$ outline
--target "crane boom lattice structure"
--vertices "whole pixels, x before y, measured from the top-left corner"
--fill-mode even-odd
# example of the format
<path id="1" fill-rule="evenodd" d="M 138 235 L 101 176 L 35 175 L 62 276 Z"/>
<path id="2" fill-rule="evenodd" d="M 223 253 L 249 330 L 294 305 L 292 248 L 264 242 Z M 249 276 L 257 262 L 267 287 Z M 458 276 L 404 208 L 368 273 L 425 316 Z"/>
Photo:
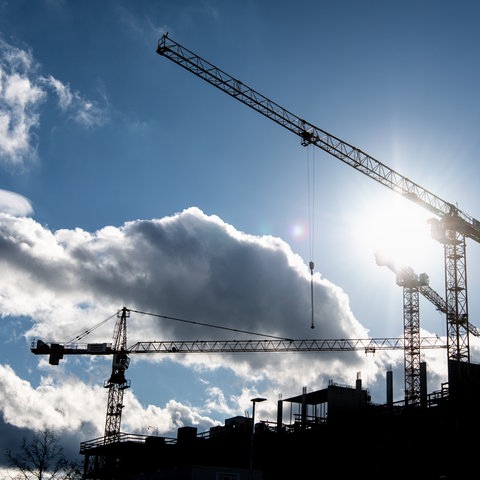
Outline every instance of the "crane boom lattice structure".
<path id="1" fill-rule="evenodd" d="M 108 389 L 108 396 L 105 429 L 105 437 L 115 442 L 121 430 L 121 419 L 123 407 L 123 398 L 125 389 L 130 388 L 130 381 L 125 378 L 125 372 L 129 365 L 129 358 L 127 354 L 127 329 L 126 321 L 129 315 L 129 311 L 124 307 L 117 315 L 118 318 L 115 327 L 113 338 L 113 348 L 112 371 L 110 378 L 105 382 L 104 387 Z"/>
<path id="2" fill-rule="evenodd" d="M 407 403 L 416 401 L 420 396 L 420 378 L 421 374 L 420 370 L 421 366 L 420 359 L 420 329 L 419 296 L 420 294 L 428 300 L 441 312 L 447 314 L 447 303 L 429 284 L 429 279 L 427 273 L 416 274 L 412 268 L 407 266 L 397 266 L 393 261 L 378 253 L 375 256 L 377 265 L 389 268 L 396 276 L 396 283 L 403 288 L 403 307 L 404 329 L 405 348 L 404 353 L 405 375 L 405 399 Z M 476 327 L 469 323 L 469 332 L 478 338 L 480 333 Z"/>
<path id="3" fill-rule="evenodd" d="M 216 340 L 138 342 L 128 349 L 129 353 L 218 353 L 233 353 L 286 352 L 317 352 L 362 351 L 366 353 L 372 353 L 383 350 L 404 350 L 406 341 L 402 338 L 370 338 L 368 339 L 308 339 L 284 340 Z M 445 344 L 437 337 L 423 337 L 420 341 L 421 347 L 425 349 L 445 348 Z"/>
<path id="4" fill-rule="evenodd" d="M 405 346 L 404 355 L 404 363 L 405 373 L 404 377 L 405 393 L 405 399 L 406 403 L 415 403 L 421 394 L 421 364 L 420 331 L 419 294 L 425 294 L 427 288 L 441 299 L 440 295 L 436 294 L 434 290 L 429 287 L 429 280 L 426 274 L 417 275 L 411 267 L 398 267 L 390 260 L 377 252 L 375 256 L 377 265 L 382 266 L 387 266 L 392 272 L 396 274 L 396 283 L 403 288 L 403 309 L 404 331 Z M 439 302 L 438 298 L 430 296 L 430 299 Z"/>
<path id="5" fill-rule="evenodd" d="M 421 375 L 420 369 L 421 361 L 420 332 L 419 301 L 419 292 L 417 286 L 411 285 L 403 287 L 403 307 L 404 329 L 405 348 L 404 353 L 404 362 L 405 374 L 404 378 L 405 390 L 405 399 L 406 403 L 411 403 L 416 401 L 420 396 L 421 383 L 420 379 Z"/>
<path id="6" fill-rule="evenodd" d="M 108 390 L 107 410 L 106 417 L 104 443 L 117 442 L 121 431 L 121 424 L 124 390 L 130 387 L 130 381 L 125 378 L 125 372 L 129 365 L 131 354 L 171 354 L 212 353 L 231 353 L 292 352 L 321 352 L 364 351 L 366 354 L 384 350 L 401 350 L 405 348 L 405 340 L 401 338 L 334 339 L 274 339 L 238 340 L 152 341 L 138 342 L 127 348 L 127 320 L 131 311 L 124 307 L 118 312 L 113 337 L 113 344 L 107 343 L 89 343 L 85 344 L 75 343 L 48 343 L 38 339 L 32 343 L 31 352 L 37 355 L 49 355 L 49 364 L 58 365 L 60 359 L 68 355 L 112 355 L 112 372 L 110 378 L 103 384 Z M 425 349 L 447 348 L 445 344 L 437 337 L 422 337 L 420 341 L 421 347 Z"/>
<path id="7" fill-rule="evenodd" d="M 90 343 L 86 344 L 68 343 L 64 344 L 58 343 L 47 343 L 41 340 L 37 340 L 32 344 L 31 352 L 38 355 L 49 355 L 49 364 L 58 365 L 60 360 L 66 355 L 112 355 L 112 368 L 110 378 L 104 382 L 104 387 L 108 389 L 107 408 L 105 426 L 105 441 L 116 441 L 120 433 L 124 391 L 131 386 L 130 380 L 126 379 L 125 374 L 130 362 L 127 350 L 127 320 L 131 312 L 124 307 L 117 312 L 117 320 L 114 328 L 113 343 Z"/>
<path id="8" fill-rule="evenodd" d="M 416 274 L 412 268 L 407 266 L 398 267 L 394 262 L 378 253 L 375 255 L 376 263 L 380 266 L 385 266 L 391 270 L 396 276 L 396 281 L 398 285 L 404 287 L 408 285 L 412 285 L 418 287 L 419 293 L 433 304 L 437 310 L 445 314 L 447 313 L 447 303 L 444 298 L 429 285 L 429 279 L 427 273 Z M 480 337 L 480 332 L 478 328 L 469 322 L 469 333 L 476 337 Z"/>
<path id="9" fill-rule="evenodd" d="M 165 57 L 292 132 L 300 137 L 302 146 L 314 145 L 383 185 L 424 208 L 436 216 L 432 221 L 432 235 L 444 245 L 447 336 L 448 359 L 458 362 L 470 362 L 469 330 L 466 263 L 466 237 L 480 243 L 480 222 L 457 208 L 454 204 L 447 202 L 359 149 L 292 113 L 168 37 L 164 34 L 159 41 L 156 50 L 158 54 Z"/>
<path id="10" fill-rule="evenodd" d="M 373 353 L 386 350 L 402 350 L 406 347 L 404 338 L 388 337 L 380 338 L 352 339 L 295 339 L 264 340 L 200 340 L 186 341 L 182 340 L 164 341 L 142 341 L 134 344 L 123 351 L 127 356 L 133 354 L 151 354 L 155 353 L 166 354 L 215 353 L 260 353 L 317 352 L 364 351 L 366 353 Z M 57 360 L 59 352 L 62 358 L 66 355 L 117 355 L 117 350 L 109 344 L 68 344 L 48 343 L 38 340 L 31 346 L 31 352 L 37 355 L 50 355 L 50 364 L 59 364 Z M 421 337 L 420 344 L 421 349 L 431 349 L 446 348 L 446 344 L 438 337 Z"/>

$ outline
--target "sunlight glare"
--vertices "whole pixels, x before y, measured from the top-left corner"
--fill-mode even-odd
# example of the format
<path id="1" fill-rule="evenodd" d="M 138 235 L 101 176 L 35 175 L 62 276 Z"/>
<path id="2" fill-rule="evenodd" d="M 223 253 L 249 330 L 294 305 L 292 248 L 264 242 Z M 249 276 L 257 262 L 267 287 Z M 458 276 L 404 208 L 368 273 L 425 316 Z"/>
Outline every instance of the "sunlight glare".
<path id="1" fill-rule="evenodd" d="M 357 223 L 355 236 L 362 247 L 373 253 L 377 252 L 388 257 L 399 265 L 423 265 L 432 255 L 433 250 L 436 255 L 438 243 L 431 238 L 429 220 L 432 216 L 415 205 L 401 198 L 386 202 L 380 207 L 373 209 L 366 215 L 361 215 Z"/>

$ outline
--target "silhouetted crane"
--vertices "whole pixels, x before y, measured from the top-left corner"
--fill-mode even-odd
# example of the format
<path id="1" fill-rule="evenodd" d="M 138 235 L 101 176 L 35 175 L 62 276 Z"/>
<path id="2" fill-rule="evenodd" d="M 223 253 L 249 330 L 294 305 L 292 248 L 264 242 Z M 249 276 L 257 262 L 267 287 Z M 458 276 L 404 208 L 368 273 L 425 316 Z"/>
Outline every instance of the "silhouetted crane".
<path id="1" fill-rule="evenodd" d="M 112 373 L 104 385 L 108 390 L 108 397 L 105 430 L 105 442 L 116 441 L 121 430 L 121 421 L 123 406 L 123 394 L 125 389 L 130 387 L 130 381 L 125 378 L 125 372 L 129 365 L 131 354 L 163 354 L 236 353 L 327 352 L 352 351 L 363 351 L 369 353 L 385 350 L 401 350 L 405 348 L 405 340 L 401 338 L 334 339 L 295 339 L 279 338 L 239 340 L 153 341 L 144 341 L 138 342 L 127 348 L 126 344 L 127 334 L 126 321 L 132 311 L 124 307 L 118 311 L 112 343 L 52 343 L 37 339 L 32 343 L 31 352 L 37 355 L 49 355 L 49 364 L 58 365 L 60 360 L 69 355 L 112 355 Z M 437 337 L 424 337 L 420 339 L 421 348 L 426 349 L 446 348 L 445 344 Z M 92 328 L 84 333 L 90 333 Z M 76 338 L 82 339 L 84 335 Z"/>
<path id="2" fill-rule="evenodd" d="M 470 363 L 469 326 L 467 294 L 466 249 L 466 236 L 480 243 L 480 222 L 471 216 L 463 212 L 455 205 L 444 200 L 357 148 L 297 116 L 168 37 L 164 34 L 158 42 L 156 53 L 165 57 L 292 132 L 300 137 L 302 146 L 314 145 L 390 189 L 434 214 L 437 218 L 431 219 L 432 236 L 444 245 L 447 336 L 447 348 L 450 371 L 451 366 L 463 362 Z"/>

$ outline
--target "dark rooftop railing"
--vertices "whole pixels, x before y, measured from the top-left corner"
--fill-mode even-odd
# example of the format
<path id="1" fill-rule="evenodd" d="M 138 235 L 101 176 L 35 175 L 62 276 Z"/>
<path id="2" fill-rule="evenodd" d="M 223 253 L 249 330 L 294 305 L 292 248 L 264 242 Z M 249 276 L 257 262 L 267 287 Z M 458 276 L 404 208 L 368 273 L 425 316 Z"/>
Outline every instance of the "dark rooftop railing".
<path id="1" fill-rule="evenodd" d="M 88 441 L 82 442 L 80 445 L 80 454 L 83 454 L 90 450 L 108 445 L 128 442 L 141 443 L 146 443 L 152 439 L 158 439 L 160 442 L 160 438 L 164 443 L 176 443 L 177 439 L 168 437 L 154 437 L 147 435 L 136 434 L 128 433 L 122 433 L 122 432 L 117 435 L 99 437 Z"/>

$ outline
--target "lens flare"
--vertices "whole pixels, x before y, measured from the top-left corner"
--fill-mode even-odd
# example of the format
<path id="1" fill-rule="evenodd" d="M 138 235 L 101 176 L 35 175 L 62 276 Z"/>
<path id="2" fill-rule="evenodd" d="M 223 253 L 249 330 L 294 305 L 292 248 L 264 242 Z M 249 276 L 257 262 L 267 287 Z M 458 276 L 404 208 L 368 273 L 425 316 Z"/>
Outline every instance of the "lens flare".
<path id="1" fill-rule="evenodd" d="M 294 224 L 289 227 L 289 233 L 292 237 L 296 239 L 300 239 L 305 237 L 307 233 L 307 231 L 306 226 L 299 222 Z"/>

